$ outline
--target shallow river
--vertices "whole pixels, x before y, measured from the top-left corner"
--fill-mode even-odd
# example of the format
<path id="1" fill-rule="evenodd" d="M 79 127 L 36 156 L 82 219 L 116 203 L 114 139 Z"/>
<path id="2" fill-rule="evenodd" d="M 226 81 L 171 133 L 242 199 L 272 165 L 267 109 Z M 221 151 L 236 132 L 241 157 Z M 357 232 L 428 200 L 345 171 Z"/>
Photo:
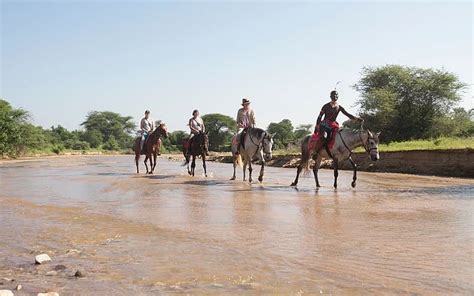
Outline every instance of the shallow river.
<path id="1" fill-rule="evenodd" d="M 232 171 L 229 164 L 209 163 L 210 178 L 203 178 L 200 161 L 197 168 L 198 177 L 190 178 L 178 162 L 159 159 L 157 174 L 153 176 L 135 175 L 131 156 L 88 156 L 51 158 L 0 164 L 0 290 L 20 283 L 24 288 L 14 295 L 29 295 L 40 292 L 55 291 L 63 295 L 138 295 L 179 293 L 194 294 L 425 294 L 474 294 L 474 264 L 473 260 L 474 232 L 473 208 L 474 180 L 360 172 L 357 189 L 350 188 L 351 172 L 340 172 L 338 191 L 332 190 L 332 171 L 320 170 L 321 189 L 316 192 L 312 176 L 302 177 L 298 190 L 288 187 L 296 173 L 293 169 L 267 168 L 264 183 L 250 185 L 241 181 L 229 181 Z M 48 253 L 53 261 L 43 265 L 34 265 L 34 255 Z M 86 274 L 81 279 L 73 276 L 77 269 Z M 50 274 L 59 265 L 67 268 Z"/>

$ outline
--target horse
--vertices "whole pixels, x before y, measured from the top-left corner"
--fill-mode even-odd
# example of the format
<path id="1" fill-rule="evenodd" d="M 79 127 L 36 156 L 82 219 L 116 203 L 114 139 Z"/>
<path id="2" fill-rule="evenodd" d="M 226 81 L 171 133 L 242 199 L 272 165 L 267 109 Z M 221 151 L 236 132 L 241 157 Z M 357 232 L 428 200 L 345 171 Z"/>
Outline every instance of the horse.
<path id="1" fill-rule="evenodd" d="M 354 189 L 356 187 L 357 173 L 357 166 L 351 156 L 354 149 L 362 146 L 369 155 L 369 157 L 372 161 L 376 161 L 380 159 L 378 148 L 380 132 L 374 134 L 368 130 L 361 129 L 356 131 L 345 129 L 334 131 L 336 139 L 332 148 L 327 150 L 323 148 L 319 151 L 311 151 L 309 144 L 311 137 L 311 135 L 306 136 L 303 140 L 301 146 L 302 156 L 300 165 L 297 168 L 297 172 L 295 180 L 290 186 L 297 186 L 300 173 L 303 168 L 304 168 L 306 172 L 310 170 L 310 159 L 312 158 L 315 162 L 313 169 L 314 176 L 317 189 L 320 185 L 318 178 L 318 170 L 320 166 L 322 158 L 333 158 L 334 180 L 333 188 L 337 188 L 338 168 L 339 162 L 349 160 L 353 168 L 353 180 L 351 185 Z M 329 150 L 330 155 L 327 154 Z"/>
<path id="2" fill-rule="evenodd" d="M 149 135 L 144 144 L 143 151 L 141 151 L 140 142 L 141 137 L 138 137 L 135 141 L 134 145 L 135 159 L 137 174 L 139 174 L 139 166 L 138 162 L 142 153 L 146 155 L 144 162 L 147 171 L 145 172 L 148 174 L 153 174 L 157 161 L 157 155 L 159 154 L 159 150 L 161 145 L 161 137 L 166 138 L 168 137 L 167 126 L 163 123 L 162 123 Z M 150 171 L 147 164 L 147 163 L 148 159 L 150 163 Z M 153 158 L 151 157 L 153 153 Z"/>
<path id="3" fill-rule="evenodd" d="M 201 156 L 203 163 L 204 173 L 207 178 L 206 159 L 206 152 L 208 149 L 209 142 L 208 137 L 208 132 L 204 132 L 206 133 L 202 133 L 196 134 L 190 141 L 189 146 L 186 150 L 184 142 L 183 144 L 183 153 L 185 157 L 185 161 L 184 165 L 187 165 L 188 175 L 195 177 L 196 156 Z M 191 171 L 189 165 L 191 156 L 192 156 Z"/>
<path id="4" fill-rule="evenodd" d="M 231 180 L 236 180 L 236 166 L 238 165 L 242 166 L 243 162 L 243 181 L 246 181 L 246 167 L 249 166 L 249 182 L 252 183 L 252 160 L 257 157 L 261 164 L 261 168 L 259 178 L 258 177 L 259 183 L 263 181 L 265 161 L 270 161 L 272 157 L 273 135 L 259 128 L 248 128 L 245 138 L 239 145 L 232 145 L 233 165 L 233 175 Z M 240 137 L 241 133 L 234 136 L 232 143 L 235 143 L 235 137 Z"/>

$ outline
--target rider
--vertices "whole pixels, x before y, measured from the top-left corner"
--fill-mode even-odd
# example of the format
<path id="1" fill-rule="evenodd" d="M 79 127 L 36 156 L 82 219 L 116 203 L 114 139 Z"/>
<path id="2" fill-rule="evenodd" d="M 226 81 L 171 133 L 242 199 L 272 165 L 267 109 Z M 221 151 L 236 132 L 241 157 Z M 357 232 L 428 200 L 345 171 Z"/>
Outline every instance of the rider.
<path id="1" fill-rule="evenodd" d="M 153 120 L 149 117 L 150 111 L 146 109 L 144 117 L 141 119 L 140 126 L 140 132 L 139 132 L 141 135 L 140 146 L 142 152 L 145 142 L 147 138 L 153 131 L 155 127 L 155 124 Z"/>
<path id="2" fill-rule="evenodd" d="M 198 110 L 194 110 L 192 114 L 192 116 L 189 120 L 188 126 L 190 127 L 190 135 L 185 145 L 186 153 L 187 155 L 189 152 L 189 148 L 193 137 L 198 134 L 205 133 L 205 130 L 206 131 L 204 122 L 200 116 L 200 114 Z M 205 150 L 206 155 L 208 154 L 207 147 L 205 147 L 206 152 Z"/>
<path id="3" fill-rule="evenodd" d="M 317 153 L 331 138 L 333 130 L 339 129 L 339 124 L 336 120 L 339 112 L 341 112 L 352 120 L 356 120 L 363 123 L 363 119 L 355 116 L 349 113 L 341 106 L 337 103 L 338 97 L 338 92 L 334 89 L 330 94 L 331 101 L 323 106 L 318 117 L 314 133 L 319 132 L 320 137 L 320 141 L 317 142 L 315 149 Z M 324 120 L 321 119 L 324 115 Z"/>
<path id="4" fill-rule="evenodd" d="M 238 111 L 236 120 L 237 122 L 237 132 L 234 138 L 234 143 L 237 148 L 237 155 L 238 153 L 241 137 L 245 135 L 247 129 L 251 127 L 251 128 L 255 128 L 256 124 L 255 114 L 253 110 L 250 106 L 250 102 L 249 98 L 242 98 L 242 107 Z"/>

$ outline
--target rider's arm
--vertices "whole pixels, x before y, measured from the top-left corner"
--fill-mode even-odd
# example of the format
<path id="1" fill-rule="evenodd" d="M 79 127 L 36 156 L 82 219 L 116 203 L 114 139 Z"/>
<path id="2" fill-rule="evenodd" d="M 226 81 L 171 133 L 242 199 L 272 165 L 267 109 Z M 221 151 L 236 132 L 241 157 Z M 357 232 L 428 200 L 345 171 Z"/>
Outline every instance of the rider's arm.
<path id="1" fill-rule="evenodd" d="M 256 127 L 256 120 L 255 113 L 252 108 L 249 115 L 250 117 L 251 127 L 254 128 Z"/>
<path id="2" fill-rule="evenodd" d="M 352 120 L 356 120 L 361 121 L 363 120 L 359 117 L 357 117 L 349 113 L 341 106 L 339 106 L 341 112 L 345 115 Z"/>
<path id="3" fill-rule="evenodd" d="M 143 118 L 140 123 L 140 127 L 141 131 L 145 132 L 147 131 L 145 125 L 145 119 Z"/>
<path id="4" fill-rule="evenodd" d="M 238 131 L 240 127 L 241 129 L 241 118 L 242 114 L 241 116 L 242 111 L 240 109 L 237 114 L 236 120 L 237 124 L 237 131 Z"/>
<path id="5" fill-rule="evenodd" d="M 206 132 L 206 128 L 203 120 L 201 120 L 202 128 L 202 132 L 205 133 Z"/>
<path id="6" fill-rule="evenodd" d="M 314 133 L 317 133 L 319 131 L 319 127 L 322 120 L 323 115 L 325 114 L 324 110 L 324 106 L 323 108 L 320 112 L 319 116 L 318 116 L 315 128 Z"/>

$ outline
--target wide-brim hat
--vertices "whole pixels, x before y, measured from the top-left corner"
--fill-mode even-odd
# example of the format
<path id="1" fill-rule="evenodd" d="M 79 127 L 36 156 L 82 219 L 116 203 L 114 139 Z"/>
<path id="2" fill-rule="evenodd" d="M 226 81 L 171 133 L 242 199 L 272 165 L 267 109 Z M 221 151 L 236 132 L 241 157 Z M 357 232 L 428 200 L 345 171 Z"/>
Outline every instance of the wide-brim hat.
<path id="1" fill-rule="evenodd" d="M 247 98 L 243 98 L 242 101 L 242 106 L 250 104 L 252 102 Z"/>

